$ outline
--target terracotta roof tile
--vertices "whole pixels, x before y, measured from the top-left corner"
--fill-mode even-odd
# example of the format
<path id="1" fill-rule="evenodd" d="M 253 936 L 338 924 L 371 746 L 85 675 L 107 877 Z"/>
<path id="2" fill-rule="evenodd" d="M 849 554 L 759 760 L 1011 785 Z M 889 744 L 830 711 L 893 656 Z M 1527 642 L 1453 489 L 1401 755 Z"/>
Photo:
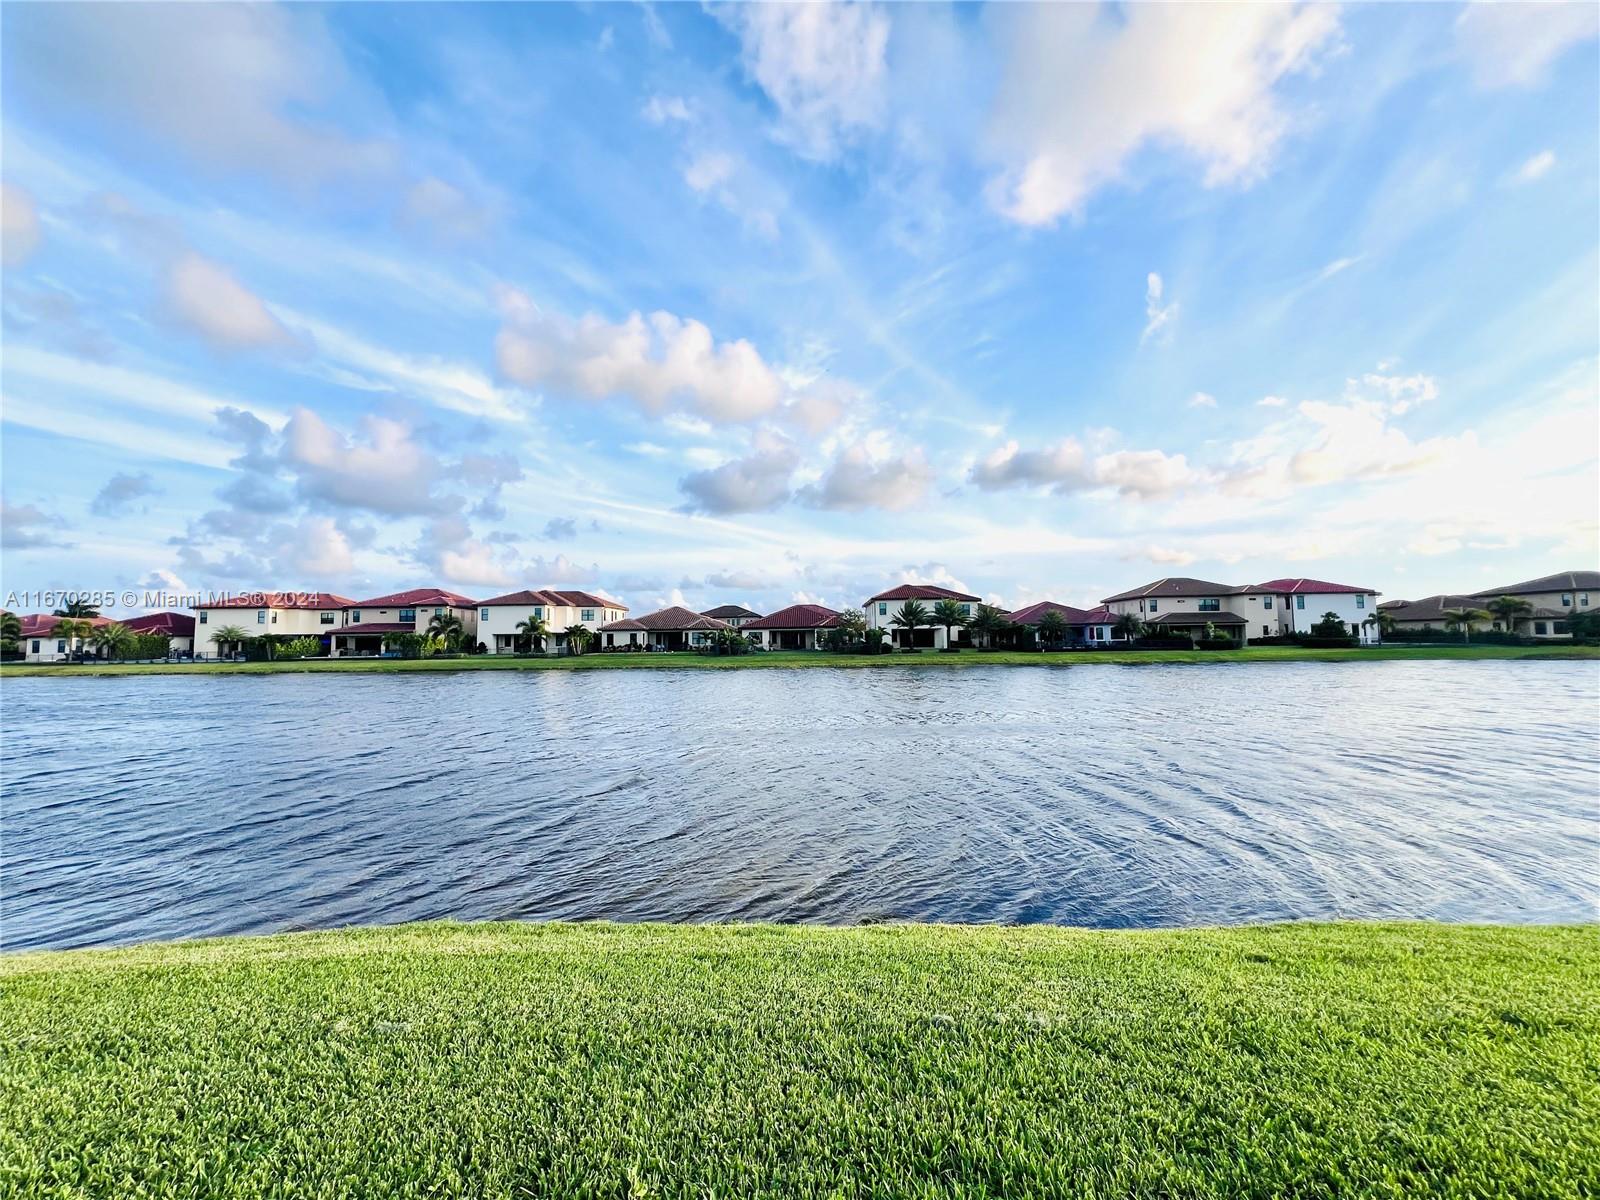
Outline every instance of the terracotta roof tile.
<path id="1" fill-rule="evenodd" d="M 823 606 L 811 604 L 799 604 L 785 608 L 758 620 L 748 621 L 741 628 L 745 630 L 778 630 L 827 628 L 839 625 L 841 613 Z"/>
<path id="2" fill-rule="evenodd" d="M 902 584 L 868 598 L 867 603 L 886 601 L 914 599 L 925 600 L 953 599 L 958 601 L 979 602 L 980 597 L 934 585 L 912 584 Z"/>
<path id="3" fill-rule="evenodd" d="M 601 626 L 602 631 L 611 632 L 637 630 L 666 632 L 677 631 L 732 629 L 726 622 L 694 612 L 680 606 L 673 606 L 635 618 L 626 619 Z"/>

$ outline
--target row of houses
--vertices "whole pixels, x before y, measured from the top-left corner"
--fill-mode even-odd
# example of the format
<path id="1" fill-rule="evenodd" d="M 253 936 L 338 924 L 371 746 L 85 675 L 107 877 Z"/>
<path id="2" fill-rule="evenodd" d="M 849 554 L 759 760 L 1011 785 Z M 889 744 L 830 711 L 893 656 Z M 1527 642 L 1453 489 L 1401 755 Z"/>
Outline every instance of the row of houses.
<path id="1" fill-rule="evenodd" d="M 240 647 L 218 631 L 315 639 L 332 658 L 382 655 L 398 634 L 426 634 L 444 618 L 453 620 L 466 642 L 492 654 L 567 650 L 567 629 L 581 625 L 603 650 L 691 650 L 710 644 L 722 631 L 737 630 L 765 650 L 821 649 L 844 614 L 818 604 L 796 604 L 766 615 L 734 604 L 699 612 L 676 606 L 633 617 L 622 602 L 586 591 L 555 589 L 522 590 L 478 601 L 440 588 L 418 588 L 357 601 L 328 592 L 266 592 L 245 594 L 196 607 L 193 614 L 159 613 L 122 622 L 135 631 L 168 633 L 174 654 L 228 655 Z M 1480 625 L 1540 638 L 1566 636 L 1565 614 L 1589 609 L 1592 593 L 1600 597 L 1600 573 L 1579 570 L 1464 595 L 1380 603 L 1375 589 L 1307 578 L 1285 577 L 1247 586 L 1169 576 L 1106 598 L 1091 610 L 1046 600 L 1003 614 L 1010 625 L 1036 630 L 1048 621 L 1059 626 L 1067 645 L 1096 646 L 1117 642 L 1120 618 L 1133 615 L 1147 631 L 1161 636 L 1226 637 L 1239 642 L 1304 635 L 1332 616 L 1364 645 L 1379 641 L 1385 623 L 1403 636 L 1407 629 L 1443 627 L 1448 610 L 1477 609 L 1501 595 L 1527 600 L 1528 612 L 1516 620 L 1486 619 Z M 942 649 L 971 642 L 965 628 L 935 623 L 933 606 L 948 600 L 964 620 L 973 617 L 982 601 L 975 595 L 931 584 L 901 584 L 870 596 L 861 605 L 866 624 L 898 647 Z M 25 654 L 31 662 L 64 659 L 82 648 L 52 634 L 57 617 L 33 615 L 23 618 Z M 908 630 L 895 623 L 907 601 L 917 601 L 930 613 L 928 623 Z"/>

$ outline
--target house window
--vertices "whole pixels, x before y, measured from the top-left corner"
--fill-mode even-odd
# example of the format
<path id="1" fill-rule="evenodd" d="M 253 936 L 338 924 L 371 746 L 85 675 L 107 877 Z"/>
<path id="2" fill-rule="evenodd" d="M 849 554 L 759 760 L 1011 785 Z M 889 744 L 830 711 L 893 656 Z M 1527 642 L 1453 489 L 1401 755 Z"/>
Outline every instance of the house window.
<path id="1" fill-rule="evenodd" d="M 878 607 L 878 615 L 882 616 L 887 615 L 887 602 L 879 602 Z"/>
<path id="2" fill-rule="evenodd" d="M 208 624 L 208 614 L 205 610 L 201 610 L 198 615 L 199 617 L 199 624 Z"/>
<path id="3" fill-rule="evenodd" d="M 1297 610 L 1305 610 L 1305 599 L 1304 595 L 1297 595 L 1295 598 L 1295 606 Z"/>
<path id="4" fill-rule="evenodd" d="M 433 611 L 434 615 L 441 614 L 444 610 L 441 608 L 435 608 Z"/>
<path id="5" fill-rule="evenodd" d="M 594 609 L 588 608 L 580 610 L 580 620 L 585 622 L 594 620 Z"/>
<path id="6" fill-rule="evenodd" d="M 256 619 L 258 624 L 262 624 L 266 623 L 266 610 L 257 610 L 257 614 Z"/>
<path id="7" fill-rule="evenodd" d="M 1365 595 L 1359 593 L 1356 597 L 1356 606 L 1358 610 L 1365 608 Z"/>
<path id="8" fill-rule="evenodd" d="M 1553 633 L 1558 634 L 1564 634 L 1568 633 L 1568 626 L 1566 621 L 1554 621 L 1552 628 Z"/>
<path id="9" fill-rule="evenodd" d="M 1197 605 L 1198 611 L 1209 612 L 1220 611 L 1220 599 L 1216 598 L 1200 598 Z"/>
<path id="10" fill-rule="evenodd" d="M 1271 631 L 1270 626 L 1264 624 L 1262 627 L 1262 636 L 1267 637 L 1271 636 Z"/>
<path id="11" fill-rule="evenodd" d="M 1158 604 L 1157 600 L 1152 598 L 1148 602 L 1148 611 L 1153 613 L 1158 611 Z"/>
<path id="12" fill-rule="evenodd" d="M 1563 607 L 1572 607 L 1572 593 L 1563 593 L 1561 597 L 1561 603 Z"/>
<path id="13" fill-rule="evenodd" d="M 534 606 L 533 613 L 534 617 L 543 619 L 544 611 L 542 606 Z"/>
<path id="14" fill-rule="evenodd" d="M 398 620 L 403 623 L 414 623 L 416 619 L 416 611 L 413 609 L 400 609 Z"/>
<path id="15" fill-rule="evenodd" d="M 1589 602 L 1589 597 L 1588 593 L 1581 593 L 1579 596 L 1579 606 L 1584 607 L 1588 606 Z"/>
<path id="16" fill-rule="evenodd" d="M 1534 623 L 1534 631 L 1536 635 L 1545 635 L 1547 632 L 1547 623 L 1543 621 L 1538 621 Z"/>
<path id="17" fill-rule="evenodd" d="M 362 615 L 361 610 L 352 610 L 350 613 L 350 623 L 360 623 L 362 619 Z"/>
<path id="18" fill-rule="evenodd" d="M 335 614 L 331 612 L 321 612 L 318 617 L 321 625 L 333 625 L 335 622 Z"/>
<path id="19" fill-rule="evenodd" d="M 485 622 L 489 620 L 490 613 L 488 608 L 480 608 L 480 620 Z"/>
<path id="20" fill-rule="evenodd" d="M 32 652 L 36 654 L 40 653 L 40 640 L 35 638 L 32 642 Z"/>
<path id="21" fill-rule="evenodd" d="M 274 610 L 271 614 L 271 623 L 277 623 L 278 619 L 278 613 Z"/>
<path id="22" fill-rule="evenodd" d="M 1262 597 L 1263 608 L 1270 610 L 1273 606 L 1273 598 L 1269 596 Z"/>
<path id="23" fill-rule="evenodd" d="M 971 616 L 971 608 L 970 603 L 962 603 L 960 606 L 960 610 L 963 616 Z"/>
<path id="24" fill-rule="evenodd" d="M 58 640 L 57 645 L 57 652 L 62 653 L 66 651 L 67 645 L 66 640 Z"/>

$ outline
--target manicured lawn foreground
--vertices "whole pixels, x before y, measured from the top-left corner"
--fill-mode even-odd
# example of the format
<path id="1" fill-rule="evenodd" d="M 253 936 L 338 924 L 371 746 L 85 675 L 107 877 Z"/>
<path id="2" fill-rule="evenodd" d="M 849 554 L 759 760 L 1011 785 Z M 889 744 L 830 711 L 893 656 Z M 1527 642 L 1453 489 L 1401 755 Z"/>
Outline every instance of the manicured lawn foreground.
<path id="1" fill-rule="evenodd" d="M 0 958 L 4 988 L 0 1184 L 6 1195 L 474 1196 L 1592 1196 L 1600 1194 L 1600 938 L 1595 930 L 1335 924 L 1160 932 L 1088 932 L 1045 928 L 528 925 L 435 925 Z"/>

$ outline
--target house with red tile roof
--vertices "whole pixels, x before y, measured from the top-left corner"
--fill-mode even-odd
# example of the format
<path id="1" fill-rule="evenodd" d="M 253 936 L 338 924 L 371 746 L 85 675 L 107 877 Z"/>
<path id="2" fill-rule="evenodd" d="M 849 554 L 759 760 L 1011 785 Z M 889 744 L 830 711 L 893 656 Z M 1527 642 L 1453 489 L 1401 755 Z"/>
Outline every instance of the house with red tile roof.
<path id="1" fill-rule="evenodd" d="M 168 655 L 187 655 L 192 653 L 195 628 L 195 617 L 184 613 L 167 611 L 147 614 L 123 620 L 122 624 L 132 632 L 144 635 L 161 635 L 168 638 Z"/>
<path id="2" fill-rule="evenodd" d="M 759 644 L 770 650 L 812 650 L 824 648 L 828 633 L 839 626 L 841 613 L 824 606 L 812 604 L 796 604 L 760 618 L 745 621 L 740 631 L 760 639 Z"/>
<path id="3" fill-rule="evenodd" d="M 1285 577 L 1254 585 L 1246 589 L 1245 611 L 1256 616 L 1264 636 L 1282 636 L 1294 633 L 1307 634 L 1331 613 L 1363 644 L 1381 640 L 1376 618 L 1379 592 L 1370 588 L 1307 578 Z M 1275 632 L 1266 633 L 1275 625 Z"/>
<path id="4" fill-rule="evenodd" d="M 1252 585 L 1234 585 L 1185 577 L 1170 577 L 1106 598 L 1102 603 L 1118 616 L 1132 612 L 1157 634 L 1198 637 L 1209 624 L 1219 632 L 1241 640 L 1256 637 L 1279 637 L 1294 633 L 1307 633 L 1331 611 L 1362 643 L 1378 640 L 1377 625 L 1367 623 L 1376 613 L 1378 592 L 1368 588 L 1305 578 L 1286 577 Z"/>
<path id="5" fill-rule="evenodd" d="M 1015 625 L 1025 626 L 1037 632 L 1046 615 L 1053 612 L 1061 618 L 1065 629 L 1065 645 L 1109 645 L 1112 640 L 1116 615 L 1105 605 L 1088 610 L 1047 600 L 1030 605 L 1007 614 L 1009 620 Z"/>
<path id="6" fill-rule="evenodd" d="M 601 649 L 678 650 L 692 649 L 709 644 L 716 632 L 734 628 L 723 621 L 676 605 L 635 618 L 626 618 L 601 626 Z"/>
<path id="7" fill-rule="evenodd" d="M 735 604 L 726 604 L 702 612 L 703 615 L 724 621 L 736 628 L 742 627 L 748 622 L 759 618 L 763 615 L 748 608 Z"/>
<path id="8" fill-rule="evenodd" d="M 26 662 L 39 663 L 67 661 L 75 654 L 85 651 L 87 643 L 83 637 L 60 637 L 55 632 L 57 625 L 66 618 L 47 613 L 19 615 L 21 630 L 19 645 Z M 90 618 L 79 618 L 93 628 L 112 623 L 109 618 L 98 616 Z"/>
<path id="9" fill-rule="evenodd" d="M 580 624 L 597 634 L 602 626 L 625 618 L 629 608 L 620 601 L 586 591 L 545 588 L 526 589 L 479 601 L 477 620 L 478 639 L 490 654 L 525 652 L 562 652 L 566 646 L 566 628 Z M 537 645 L 518 629 L 527 621 L 534 618 L 543 621 L 548 633 Z"/>
<path id="10" fill-rule="evenodd" d="M 199 658 L 234 654 L 241 648 L 237 642 L 220 643 L 215 635 L 220 628 L 242 628 L 246 637 L 273 635 L 289 637 L 316 637 L 327 647 L 332 635 L 342 624 L 343 609 L 352 602 L 347 598 L 333 593 L 317 591 L 245 591 L 194 607 L 193 653 Z"/>
<path id="11" fill-rule="evenodd" d="M 971 617 L 980 601 L 980 597 L 935 585 L 909 583 L 895 586 L 868 598 L 863 605 L 869 628 L 886 630 L 896 646 L 946 648 L 946 629 L 931 622 L 932 609 L 942 600 L 955 600 L 966 617 Z M 930 621 L 910 631 L 894 625 L 894 617 L 908 600 L 918 600 L 930 615 Z M 967 641 L 965 630 L 953 630 L 958 644 Z"/>
<path id="12" fill-rule="evenodd" d="M 332 632 L 330 652 L 333 657 L 374 656 L 381 654 L 392 638 L 401 634 L 426 634 L 436 617 L 448 614 L 459 619 L 467 646 L 478 642 L 478 607 L 476 601 L 459 593 L 435 587 L 422 587 L 346 603 L 339 626 Z"/>

